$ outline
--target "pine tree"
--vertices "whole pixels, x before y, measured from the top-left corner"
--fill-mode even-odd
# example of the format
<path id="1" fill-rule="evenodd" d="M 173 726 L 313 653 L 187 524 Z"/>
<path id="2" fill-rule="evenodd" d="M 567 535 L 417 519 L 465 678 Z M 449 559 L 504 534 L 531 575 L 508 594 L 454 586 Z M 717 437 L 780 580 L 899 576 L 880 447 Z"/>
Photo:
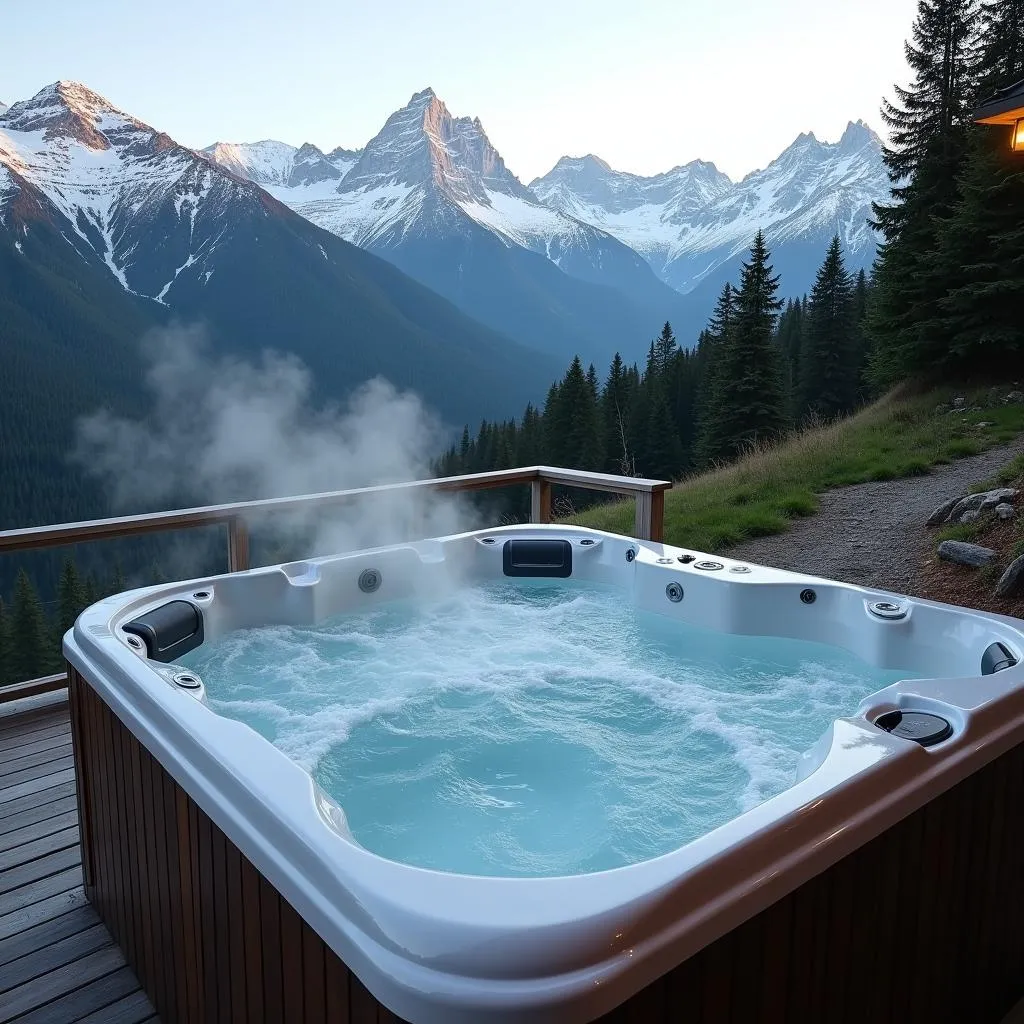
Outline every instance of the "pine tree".
<path id="1" fill-rule="evenodd" d="M 601 414 L 603 423 L 605 462 L 605 471 L 622 475 L 636 475 L 635 453 L 629 443 L 628 428 L 632 395 L 631 381 L 620 355 L 617 351 L 612 361 L 601 398 Z"/>
<path id="2" fill-rule="evenodd" d="M 664 378 L 668 375 L 674 357 L 679 349 L 670 323 L 666 322 L 663 326 L 661 333 L 654 343 L 656 368 L 658 375 Z"/>
<path id="3" fill-rule="evenodd" d="M 911 87 L 895 86 L 896 102 L 883 99 L 882 118 L 890 130 L 891 143 L 882 152 L 892 184 L 893 205 L 876 205 L 876 216 L 889 241 L 897 236 L 910 214 L 904 203 L 920 170 L 927 166 L 940 166 L 955 173 L 963 154 L 966 127 L 971 121 L 972 100 L 978 62 L 977 39 L 981 12 L 980 0 L 918 0 L 918 12 L 912 28 L 912 38 L 905 43 L 905 55 L 914 78 Z M 946 182 L 947 189 L 952 186 L 952 175 Z"/>
<path id="4" fill-rule="evenodd" d="M 831 419 L 850 411 L 856 403 L 858 370 L 855 343 L 851 281 L 844 265 L 840 240 L 837 234 L 830 245 L 812 291 L 799 363 L 800 369 L 797 409 L 801 418 L 815 416 Z"/>
<path id="5" fill-rule="evenodd" d="M 852 298 L 854 333 L 854 353 L 857 376 L 858 401 L 865 400 L 869 392 L 867 379 L 868 357 L 869 350 L 867 330 L 867 319 L 870 297 L 870 287 L 866 272 L 862 267 L 858 273 L 854 286 Z"/>
<path id="6" fill-rule="evenodd" d="M 669 409 L 667 401 L 662 389 L 655 386 L 652 390 L 648 404 L 648 415 L 645 431 L 645 450 L 643 454 L 642 470 L 644 475 L 660 479 L 674 479 L 679 475 L 682 459 L 682 452 L 679 434 Z"/>
<path id="7" fill-rule="evenodd" d="M 57 619 L 58 637 L 61 638 L 73 625 L 78 616 L 86 606 L 86 596 L 85 587 L 79 576 L 74 562 L 70 558 L 65 560 L 58 586 L 58 598 Z"/>
<path id="8" fill-rule="evenodd" d="M 778 437 L 787 427 L 786 403 L 774 333 L 781 302 L 777 297 L 779 278 L 774 274 L 763 232 L 759 231 L 753 245 L 749 262 L 743 264 L 734 324 L 717 360 L 712 405 L 702 449 L 710 459 L 732 458 L 752 441 Z"/>
<path id="9" fill-rule="evenodd" d="M 941 331 L 949 340 L 940 366 L 948 372 L 1006 371 L 1024 366 L 1024 318 L 1021 313 L 1024 290 L 1024 162 L 1010 150 L 1009 129 L 983 125 L 972 130 L 967 160 L 958 181 L 959 199 L 951 215 L 940 222 L 936 263 L 949 282 L 948 292 L 939 303 Z M 1017 82 L 1024 74 L 1024 0 L 1003 0 L 985 7 L 980 95 L 984 96 Z"/>
<path id="10" fill-rule="evenodd" d="M 12 653 L 10 659 L 12 680 L 19 682 L 47 674 L 55 665 L 47 622 L 39 597 L 26 571 L 22 568 L 17 576 L 10 630 Z"/>
<path id="11" fill-rule="evenodd" d="M 699 466 L 707 465 L 717 457 L 711 437 L 711 427 L 722 351 L 729 342 L 737 316 L 737 293 L 730 283 L 726 283 L 718 299 L 707 328 L 698 341 L 696 374 L 698 383 L 695 414 L 697 439 L 695 449 L 695 463 Z"/>
<path id="12" fill-rule="evenodd" d="M 875 269 L 875 289 L 868 326 L 875 342 L 870 374 L 882 385 L 907 375 L 930 371 L 940 362 L 949 339 L 938 314 L 940 302 L 951 280 L 936 259 L 938 219 L 949 216 L 957 199 L 956 178 L 964 163 L 978 65 L 977 42 L 981 0 L 919 0 L 918 14 L 905 52 L 915 80 L 909 88 L 896 87 L 896 102 L 885 101 L 882 115 L 891 132 L 892 145 L 884 150 L 893 203 L 875 205 L 876 222 L 886 236 Z"/>
<path id="13" fill-rule="evenodd" d="M 977 98 L 982 101 L 1001 89 L 1024 79 L 1024 0 L 990 0 L 983 4 L 981 36 L 983 47 Z"/>
<path id="14" fill-rule="evenodd" d="M 945 330 L 950 339 L 942 364 L 949 372 L 1017 371 L 1024 363 L 1024 163 L 1003 144 L 1002 134 L 979 131 L 973 141 L 970 159 L 960 180 L 961 198 L 953 215 L 940 228 L 940 254 L 938 258 L 956 283 L 940 302 Z"/>

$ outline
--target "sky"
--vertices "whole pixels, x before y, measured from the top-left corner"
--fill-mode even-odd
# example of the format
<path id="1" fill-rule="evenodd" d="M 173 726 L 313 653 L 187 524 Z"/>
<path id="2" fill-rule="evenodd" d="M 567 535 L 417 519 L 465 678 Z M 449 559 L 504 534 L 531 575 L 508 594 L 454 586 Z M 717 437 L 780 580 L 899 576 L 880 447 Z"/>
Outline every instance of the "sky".
<path id="1" fill-rule="evenodd" d="M 620 170 L 650 175 L 697 158 L 710 160 L 735 179 L 764 166 L 805 130 L 833 142 L 850 120 L 862 119 L 880 132 L 880 99 L 908 77 L 902 47 L 913 20 L 917 0 L 436 0 L 180 0 L 153 2 L 134 0 L 0 0 L 0 100 L 12 103 L 59 79 L 79 80 L 133 115 L 191 147 L 265 139 L 353 148 L 363 145 L 412 94 L 430 85 L 455 116 L 477 116 L 508 166 L 526 183 L 550 169 L 560 156 L 595 153 Z"/>

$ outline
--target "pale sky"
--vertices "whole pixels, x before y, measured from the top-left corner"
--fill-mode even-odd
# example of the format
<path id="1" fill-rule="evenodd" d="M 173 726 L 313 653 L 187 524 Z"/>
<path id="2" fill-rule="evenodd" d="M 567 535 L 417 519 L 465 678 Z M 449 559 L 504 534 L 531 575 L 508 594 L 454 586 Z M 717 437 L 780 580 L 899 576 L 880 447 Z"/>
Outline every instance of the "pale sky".
<path id="1" fill-rule="evenodd" d="M 509 167 L 525 182 L 545 172 L 563 155 L 598 154 L 618 169 L 650 175 L 698 157 L 712 161 L 735 178 L 767 164 L 803 130 L 834 142 L 849 120 L 863 119 L 880 132 L 880 99 L 908 77 L 902 49 L 916 10 L 916 0 L 511 0 L 291 0 L 0 0 L 0 99 L 10 104 L 61 78 L 81 81 L 130 113 L 189 146 L 272 138 L 298 145 L 309 140 L 324 149 L 362 146 L 413 93 L 430 85 L 456 116 L 477 116 Z"/>

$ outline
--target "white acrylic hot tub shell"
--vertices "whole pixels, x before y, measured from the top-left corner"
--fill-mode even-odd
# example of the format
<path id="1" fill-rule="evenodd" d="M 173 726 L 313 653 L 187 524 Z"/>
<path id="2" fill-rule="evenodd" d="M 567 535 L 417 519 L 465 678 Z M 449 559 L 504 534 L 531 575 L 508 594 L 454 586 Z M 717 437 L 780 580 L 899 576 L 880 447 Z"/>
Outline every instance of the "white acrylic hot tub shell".
<path id="1" fill-rule="evenodd" d="M 576 528 L 530 526 L 508 528 L 136 591 L 112 597 L 85 611 L 65 640 L 65 655 L 148 750 L 385 1005 L 413 1023 L 589 1021 L 1024 739 L 1024 663 L 990 676 L 977 676 L 982 651 L 995 639 L 1024 654 L 1024 622 L 914 600 L 906 620 L 882 623 L 866 611 L 879 592 L 760 567 L 739 576 L 727 558 L 720 572 L 704 572 L 676 561 L 679 549 Z M 207 589 L 203 615 L 214 632 L 259 622 L 312 621 L 340 607 L 393 598 L 448 578 L 468 580 L 501 576 L 501 542 L 511 536 L 554 536 L 574 541 L 574 576 L 622 586 L 625 598 L 651 610 L 724 631 L 797 636 L 843 646 L 879 665 L 921 668 L 937 678 L 896 683 L 843 713 L 798 767 L 800 782 L 679 850 L 645 862 L 600 873 L 562 878 L 494 878 L 446 874 L 384 860 L 348 839 L 341 815 L 302 769 L 246 725 L 224 718 L 168 680 L 172 670 L 145 660 L 127 646 L 119 627 L 145 609 Z M 884 733 L 869 722 L 894 706 L 932 710 L 952 721 L 954 737 L 929 749 Z M 385 583 L 376 594 L 361 595 L 353 582 L 366 566 L 381 569 Z M 664 587 L 674 580 L 684 586 L 684 601 L 671 604 Z M 809 586 L 817 593 L 814 605 L 802 605 L 798 593 Z"/>

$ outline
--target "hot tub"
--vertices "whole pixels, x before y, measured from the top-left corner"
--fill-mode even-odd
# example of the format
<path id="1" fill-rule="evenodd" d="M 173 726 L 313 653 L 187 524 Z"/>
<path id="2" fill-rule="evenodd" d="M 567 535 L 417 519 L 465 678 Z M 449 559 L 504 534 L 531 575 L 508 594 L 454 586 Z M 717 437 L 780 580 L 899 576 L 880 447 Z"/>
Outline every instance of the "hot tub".
<path id="1" fill-rule="evenodd" d="M 527 525 L 472 533 L 128 592 L 91 606 L 66 637 L 86 889 L 165 1021 L 408 1021 L 416 1024 L 479 1022 L 693 1021 L 998 1020 L 1024 992 L 1024 686 L 1024 624 L 1013 620 L 583 529 Z M 725 648 L 758 636 L 828 645 L 895 679 L 851 706 L 833 707 L 819 737 L 794 757 L 788 785 L 706 830 L 640 859 L 627 855 L 601 870 L 501 872 L 437 869 L 365 845 L 343 806 L 303 767 L 253 728 L 216 712 L 194 659 L 224 638 L 275 625 L 305 628 L 393 603 L 497 583 L 525 588 L 554 583 L 611 592 L 621 609 L 652 616 L 683 645 L 693 629 L 713 631 Z"/>

